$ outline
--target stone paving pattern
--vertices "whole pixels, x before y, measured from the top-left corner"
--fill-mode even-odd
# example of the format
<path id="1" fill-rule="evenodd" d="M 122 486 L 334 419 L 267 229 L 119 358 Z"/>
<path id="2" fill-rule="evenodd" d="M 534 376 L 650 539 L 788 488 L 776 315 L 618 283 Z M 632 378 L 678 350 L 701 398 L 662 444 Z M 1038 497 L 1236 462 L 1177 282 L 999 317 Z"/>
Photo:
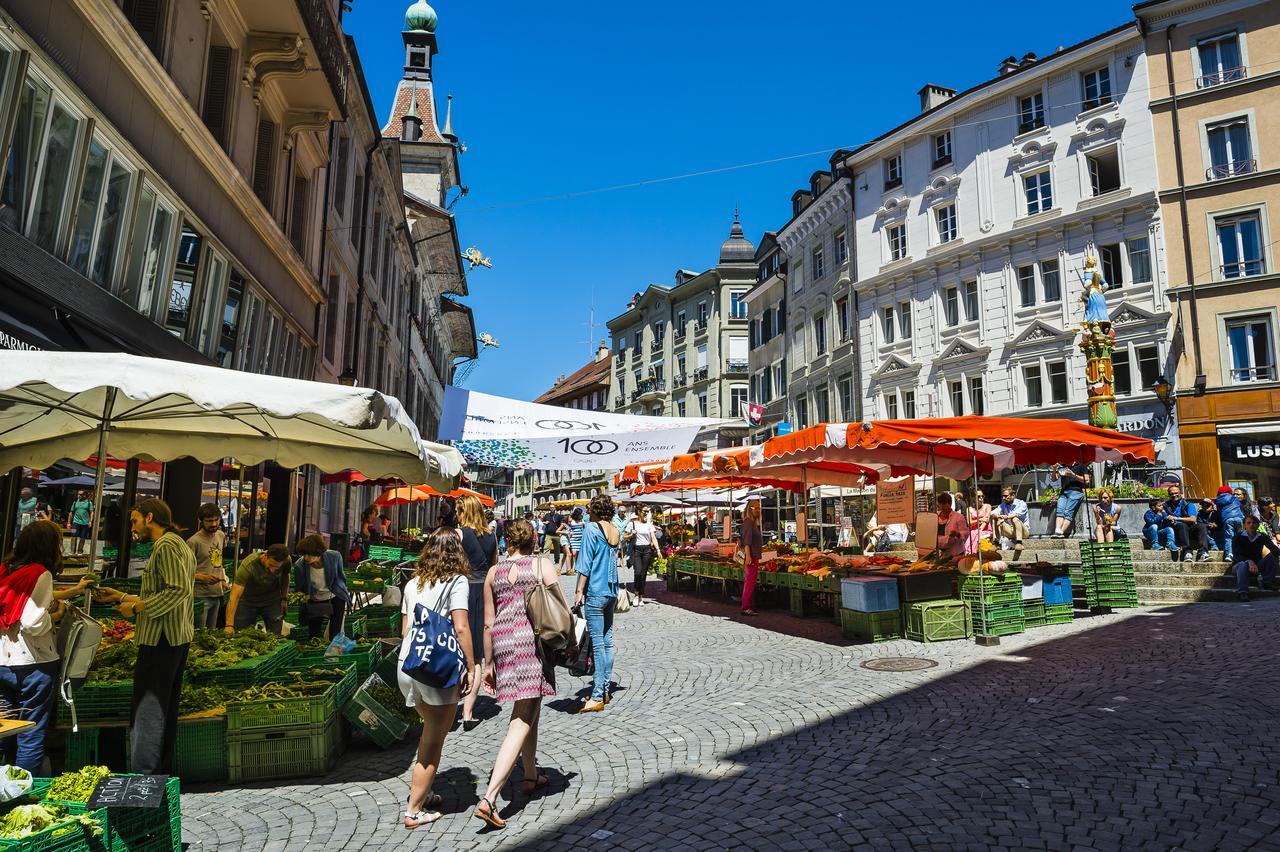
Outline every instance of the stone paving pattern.
<path id="1" fill-rule="evenodd" d="M 505 729 L 506 712 L 487 702 L 483 725 L 449 735 L 436 791 L 444 796 L 446 817 L 411 833 L 400 826 L 414 744 L 409 740 L 385 752 L 357 741 L 327 777 L 240 788 L 193 788 L 183 795 L 184 840 L 192 850 L 525 849 L 1091 849 L 1280 849 L 1280 750 L 1275 731 L 1280 708 L 1280 651 L 1275 643 L 1280 601 L 1139 609 L 1037 629 L 985 649 L 970 642 L 851 644 L 830 623 L 772 612 L 748 622 L 731 618 L 736 605 L 669 593 L 658 603 L 617 616 L 617 697 L 603 714 L 570 716 L 585 682 L 561 673 L 558 696 L 543 706 L 539 760 L 553 778 L 550 790 L 530 800 L 511 781 L 499 806 L 509 828 L 497 833 L 470 816 Z M 866 659 L 893 654 L 937 659 L 936 669 L 886 674 L 858 667 Z"/>

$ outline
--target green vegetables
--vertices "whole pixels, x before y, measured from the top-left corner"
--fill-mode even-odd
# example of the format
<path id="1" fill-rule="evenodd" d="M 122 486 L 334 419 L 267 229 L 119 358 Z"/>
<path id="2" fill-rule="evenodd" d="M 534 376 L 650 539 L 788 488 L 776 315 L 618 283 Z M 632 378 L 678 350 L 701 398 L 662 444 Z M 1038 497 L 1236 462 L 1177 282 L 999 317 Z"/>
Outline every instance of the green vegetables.
<path id="1" fill-rule="evenodd" d="M 414 725 L 421 721 L 415 709 L 406 707 L 403 695 L 398 689 L 379 683 L 366 689 L 369 695 L 386 709 L 392 712 L 409 725 Z"/>
<path id="2" fill-rule="evenodd" d="M 53 780 L 46 795 L 46 799 L 71 802 L 87 802 L 100 781 L 112 773 L 106 766 L 87 766 L 77 771 L 64 773 Z"/>
<path id="3" fill-rule="evenodd" d="M 41 832 L 51 827 L 64 823 L 70 828 L 78 824 L 87 827 L 95 837 L 103 832 L 99 821 L 86 814 L 73 816 L 68 816 L 64 807 L 45 803 L 37 804 L 19 805 L 10 810 L 0 821 L 0 838 L 11 839 L 21 838 Z"/>
<path id="4" fill-rule="evenodd" d="M 119 641 L 114 644 L 100 646 L 88 678 L 88 683 L 106 683 L 133 679 L 137 653 L 137 642 L 131 641 Z"/>
<path id="5" fill-rule="evenodd" d="M 225 706 L 235 695 L 234 691 L 221 685 L 195 686 L 188 685 L 183 688 L 180 695 L 179 714 L 184 715 L 203 712 Z"/>
<path id="6" fill-rule="evenodd" d="M 31 778 L 30 773 L 26 770 L 14 765 L 8 765 L 5 774 L 6 779 L 11 781 L 28 780 Z"/>
<path id="7" fill-rule="evenodd" d="M 230 668 L 244 661 L 270 653 L 283 639 L 278 636 L 259 629 L 247 629 L 228 635 L 217 629 L 196 630 L 188 652 L 187 667 L 194 672 Z"/>
<path id="8" fill-rule="evenodd" d="M 287 604 L 291 606 L 301 606 L 307 604 L 309 601 L 309 595 L 304 592 L 290 592 L 287 596 Z"/>

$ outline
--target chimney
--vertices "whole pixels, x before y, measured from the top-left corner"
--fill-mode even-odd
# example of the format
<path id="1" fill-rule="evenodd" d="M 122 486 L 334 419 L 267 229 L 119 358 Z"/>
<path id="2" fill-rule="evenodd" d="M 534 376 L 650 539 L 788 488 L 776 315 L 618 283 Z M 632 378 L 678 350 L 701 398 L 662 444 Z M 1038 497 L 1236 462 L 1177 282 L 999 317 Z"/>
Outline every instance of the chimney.
<path id="1" fill-rule="evenodd" d="M 596 363 L 610 359 L 611 351 L 606 341 L 601 340 L 595 356 L 595 361 Z"/>
<path id="2" fill-rule="evenodd" d="M 1016 57 L 1011 55 L 1002 60 L 999 66 L 999 76 L 1004 76 L 1020 67 L 1020 62 Z"/>
<path id="3" fill-rule="evenodd" d="M 920 98 L 921 112 L 926 112 L 936 107 L 955 96 L 955 90 L 935 84 L 927 83 L 918 92 Z"/>
<path id="4" fill-rule="evenodd" d="M 1020 62 L 1020 66 L 1027 66 L 1033 64 L 1037 61 L 1037 55 L 1033 52 L 1027 52 L 1022 58 Z"/>

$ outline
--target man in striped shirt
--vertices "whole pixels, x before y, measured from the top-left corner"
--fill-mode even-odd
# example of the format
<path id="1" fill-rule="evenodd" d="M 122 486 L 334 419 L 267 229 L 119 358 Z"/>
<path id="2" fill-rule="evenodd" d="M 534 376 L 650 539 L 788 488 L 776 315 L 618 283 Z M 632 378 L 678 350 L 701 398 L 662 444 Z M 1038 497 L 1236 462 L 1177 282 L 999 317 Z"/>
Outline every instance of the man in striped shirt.
<path id="1" fill-rule="evenodd" d="M 138 504 L 131 512 L 131 527 L 139 541 L 154 541 L 152 553 L 142 574 L 140 595 L 126 595 L 114 590 L 99 589 L 98 600 L 118 603 L 118 611 L 125 616 L 135 615 L 138 650 L 134 681 L 132 731 L 132 772 L 143 774 L 169 774 L 173 760 L 182 674 L 193 633 L 193 617 L 195 556 L 174 525 L 170 508 L 161 499 L 147 499 Z"/>

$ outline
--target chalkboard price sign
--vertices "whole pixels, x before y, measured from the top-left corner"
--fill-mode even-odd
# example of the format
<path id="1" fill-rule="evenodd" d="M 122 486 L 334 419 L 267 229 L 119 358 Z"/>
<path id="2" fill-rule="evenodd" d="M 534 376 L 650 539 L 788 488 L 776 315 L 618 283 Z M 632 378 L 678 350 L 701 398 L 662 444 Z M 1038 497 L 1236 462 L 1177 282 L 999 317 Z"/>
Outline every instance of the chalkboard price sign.
<path id="1" fill-rule="evenodd" d="M 88 802 L 89 808 L 118 807 L 156 808 L 164 804 L 167 775 L 120 775 L 103 778 L 96 787 Z"/>

